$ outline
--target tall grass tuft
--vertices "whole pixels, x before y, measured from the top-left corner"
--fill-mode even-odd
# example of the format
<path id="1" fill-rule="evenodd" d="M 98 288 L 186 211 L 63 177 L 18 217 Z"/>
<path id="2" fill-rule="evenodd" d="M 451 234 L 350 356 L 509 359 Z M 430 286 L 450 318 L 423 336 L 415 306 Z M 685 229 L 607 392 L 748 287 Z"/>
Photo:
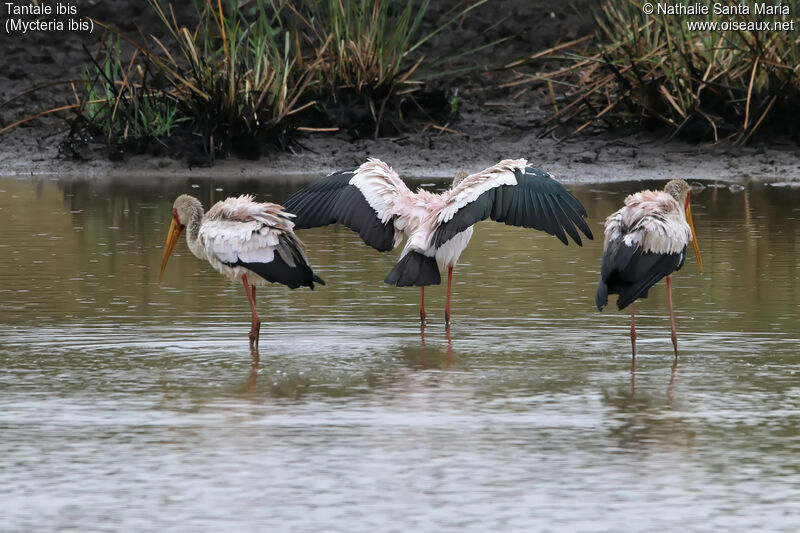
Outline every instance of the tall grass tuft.
<path id="1" fill-rule="evenodd" d="M 109 35 L 90 65 L 86 66 L 83 73 L 84 97 L 79 99 L 79 113 L 86 121 L 99 127 L 109 142 L 129 142 L 141 146 L 147 142 L 171 136 L 181 123 L 186 122 L 188 118 L 179 114 L 179 101 L 175 96 L 148 86 L 149 77 L 144 69 L 137 62 L 138 52 L 134 52 L 129 60 L 125 61 L 121 49 L 121 38 L 117 35 Z"/>
<path id="2" fill-rule="evenodd" d="M 705 16 L 644 14 L 641 1 L 609 0 L 593 14 L 595 26 L 594 34 L 569 46 L 561 46 L 547 54 L 537 54 L 533 59 L 560 60 L 558 64 L 538 74 L 521 76 L 505 85 L 536 82 L 558 83 L 568 88 L 561 106 L 554 98 L 555 111 L 547 123 L 553 127 L 559 123 L 578 120 L 577 132 L 602 121 L 609 126 L 631 124 L 667 126 L 673 135 L 698 140 L 746 142 L 765 124 L 788 126 L 781 116 L 800 113 L 800 30 L 795 19 L 795 31 L 780 29 L 762 30 L 763 24 L 788 23 L 800 12 L 800 0 L 783 1 L 790 15 L 757 15 L 752 4 L 749 14 L 715 14 L 714 10 Z M 701 21 L 716 23 L 717 30 L 690 26 Z M 726 2 L 728 6 L 740 5 Z"/>
<path id="3" fill-rule="evenodd" d="M 331 88 L 354 87 L 360 89 L 364 87 L 380 87 L 406 81 L 420 61 L 409 64 L 408 57 L 421 43 L 420 29 L 423 18 L 429 6 L 429 0 L 424 0 L 418 4 L 410 0 L 402 8 L 386 0 L 373 1 L 359 0 L 344 2 L 337 0 L 324 0 L 318 3 L 308 2 L 308 15 L 305 19 L 320 43 L 330 42 L 327 57 L 319 73 L 323 81 Z"/>
<path id="4" fill-rule="evenodd" d="M 102 133 L 109 144 L 141 150 L 155 141 L 162 144 L 176 135 L 186 140 L 200 139 L 203 152 L 211 163 L 216 156 L 235 152 L 239 155 L 256 156 L 265 144 L 284 149 L 291 146 L 294 129 L 330 131 L 368 120 L 376 138 L 387 114 L 402 120 L 402 107 L 424 83 L 416 75 L 425 58 L 418 49 L 429 39 L 486 0 L 461 0 L 427 34 L 421 30 L 431 0 L 195 0 L 196 22 L 179 21 L 167 0 L 146 0 L 161 22 L 161 39 L 155 36 L 134 38 L 99 22 L 109 35 L 86 69 L 83 86 L 76 96 L 79 124 Z M 313 127 L 298 127 L 292 122 L 301 118 Z M 341 122 L 330 107 L 341 107 Z"/>
<path id="5" fill-rule="evenodd" d="M 488 0 L 464 0 L 454 3 L 453 7 L 442 15 L 442 20 L 426 33 L 422 31 L 424 19 L 430 6 L 430 0 L 307 0 L 294 7 L 290 4 L 308 41 L 313 44 L 321 60 L 315 77 L 319 82 L 315 89 L 324 105 L 351 107 L 350 120 L 360 110 L 367 113 L 374 126 L 374 137 L 378 136 L 382 123 L 389 113 L 402 121 L 401 102 L 414 99 L 413 95 L 423 87 L 423 74 L 425 57 L 419 50 L 422 44 Z"/>
<path id="6" fill-rule="evenodd" d="M 285 123 L 288 117 L 314 103 L 307 96 L 308 87 L 313 83 L 315 65 L 303 57 L 296 37 L 282 26 L 281 13 L 283 4 L 257 0 L 253 8 L 246 13 L 233 2 L 218 0 L 198 0 L 196 4 L 199 23 L 191 28 L 178 22 L 171 7 L 163 5 L 160 0 L 146 0 L 158 15 L 169 38 L 165 42 L 152 35 L 148 43 L 137 40 L 107 25 L 109 35 L 101 52 L 95 55 L 85 78 L 86 84 L 79 98 L 81 119 L 104 132 L 110 142 L 123 143 L 133 139 L 157 138 L 171 135 L 178 124 L 186 125 L 194 136 L 200 136 L 203 149 L 210 162 L 218 155 L 234 151 L 246 155 L 256 155 L 262 143 L 273 143 L 284 149 L 288 141 Z M 132 50 L 129 57 L 120 52 L 120 40 Z"/>

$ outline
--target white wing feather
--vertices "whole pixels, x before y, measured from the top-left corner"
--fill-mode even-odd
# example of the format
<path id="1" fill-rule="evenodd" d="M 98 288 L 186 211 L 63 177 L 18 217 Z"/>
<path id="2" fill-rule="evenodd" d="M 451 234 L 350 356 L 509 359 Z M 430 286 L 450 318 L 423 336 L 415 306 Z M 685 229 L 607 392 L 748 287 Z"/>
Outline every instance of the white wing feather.
<path id="1" fill-rule="evenodd" d="M 439 224 L 449 222 L 461 208 L 474 201 L 482 194 L 493 188 L 505 185 L 518 185 L 514 171 L 518 170 L 524 172 L 528 162 L 524 159 L 504 160 L 476 174 L 469 175 L 451 190 L 444 193 L 445 206 L 437 213 L 436 222 Z"/>
<path id="2" fill-rule="evenodd" d="M 354 175 L 348 183 L 356 186 L 364 196 L 370 206 L 376 212 L 381 223 L 385 223 L 394 216 L 401 214 L 401 206 L 408 202 L 413 194 L 392 168 L 385 163 L 377 159 L 370 158 L 356 170 Z"/>
<path id="3" fill-rule="evenodd" d="M 268 263 L 272 261 L 280 244 L 280 235 L 291 233 L 294 225 L 290 219 L 293 215 L 286 213 L 280 205 L 266 202 L 262 203 L 255 202 L 251 195 L 243 195 L 237 198 L 229 198 L 214 205 L 205 216 L 198 235 L 201 245 L 210 263 L 219 271 L 231 275 L 235 275 L 228 265 L 236 263 L 240 260 L 246 263 Z M 287 263 L 294 264 L 290 257 Z"/>
<path id="4" fill-rule="evenodd" d="M 625 206 L 607 218 L 605 224 L 605 234 L 604 251 L 609 243 L 617 239 L 624 239 L 625 245 L 640 247 L 646 252 L 661 253 L 679 253 L 692 239 L 691 229 L 686 221 L 680 204 L 669 194 L 661 191 L 644 191 L 627 196 Z"/>
<path id="5" fill-rule="evenodd" d="M 213 257 L 224 263 L 235 263 L 239 260 L 251 263 L 267 263 L 272 261 L 274 257 L 274 249 L 278 246 L 280 232 L 266 226 L 260 221 L 243 222 L 229 221 L 208 221 L 201 226 L 199 237 L 208 257 Z"/>

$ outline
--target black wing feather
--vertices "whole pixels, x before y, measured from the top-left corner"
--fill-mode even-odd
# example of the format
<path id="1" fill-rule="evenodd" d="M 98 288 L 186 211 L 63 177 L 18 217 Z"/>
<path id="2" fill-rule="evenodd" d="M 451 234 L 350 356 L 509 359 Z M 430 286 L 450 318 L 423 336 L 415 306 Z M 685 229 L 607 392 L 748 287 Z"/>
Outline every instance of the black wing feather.
<path id="1" fill-rule="evenodd" d="M 273 260 L 268 262 L 245 262 L 240 259 L 235 263 L 224 263 L 230 267 L 241 266 L 250 270 L 270 282 L 283 284 L 292 289 L 305 286 L 313 290 L 315 282 L 325 286 L 325 281 L 315 274 L 294 240 L 281 236 L 282 245 L 291 250 L 294 265 L 290 266 L 281 256 L 277 248 L 274 252 Z"/>
<path id="2" fill-rule="evenodd" d="M 519 226 L 524 225 L 524 210 L 525 194 L 513 194 L 511 198 L 509 210 L 510 212 L 510 220 L 512 225 Z"/>
<path id="3" fill-rule="evenodd" d="M 583 217 L 587 216 L 585 211 L 582 206 L 578 203 L 579 210 L 577 210 L 573 204 L 578 202 L 573 202 L 574 198 L 561 197 L 560 200 L 562 203 L 566 202 L 568 207 L 564 207 L 564 212 L 578 229 L 585 234 L 591 234 L 591 230 Z"/>
<path id="4" fill-rule="evenodd" d="M 543 195 L 535 191 L 531 191 L 532 198 L 534 203 L 534 210 L 531 215 L 532 219 L 530 226 L 541 230 L 553 236 L 554 232 L 551 226 L 549 218 L 545 216 L 546 210 L 544 205 L 545 201 Z"/>
<path id="5" fill-rule="evenodd" d="M 582 242 L 575 226 L 589 238 L 593 238 L 591 231 L 583 218 L 587 216 L 585 209 L 576 198 L 548 174 L 532 167 L 526 167 L 525 171 L 515 171 L 517 185 L 502 185 L 488 190 L 460 209 L 451 220 L 440 225 L 434 234 L 433 242 L 436 247 L 440 247 L 454 236 L 480 221 L 488 218 L 507 224 L 538 229 L 557 237 L 567 245 L 566 231 L 579 246 Z"/>
<path id="6" fill-rule="evenodd" d="M 334 200 L 338 198 L 344 188 L 348 186 L 356 169 L 349 169 L 333 173 L 292 194 L 283 204 L 285 210 L 295 215 L 295 229 L 303 229 L 328 225 L 337 221 L 333 213 L 335 204 Z"/>
<path id="7" fill-rule="evenodd" d="M 548 195 L 543 195 L 543 203 L 545 206 L 545 215 L 551 222 L 551 227 L 554 231 L 552 234 L 556 236 L 559 240 L 565 244 L 569 244 L 562 227 L 562 221 L 559 219 L 556 206 L 554 205 L 554 201 L 552 197 Z"/>
<path id="8" fill-rule="evenodd" d="M 556 198 L 553 203 L 553 208 L 563 228 L 578 245 L 582 245 L 582 241 L 580 236 L 570 218 L 566 213 L 567 206 L 558 198 Z"/>
<path id="9" fill-rule="evenodd" d="M 336 172 L 294 193 L 283 204 L 285 210 L 297 216 L 294 220 L 296 229 L 304 229 L 324 226 L 338 222 L 357 232 L 365 243 L 380 251 L 388 251 L 393 249 L 395 232 L 392 220 L 382 223 L 359 189 L 349 183 L 357 169 L 353 168 Z"/>

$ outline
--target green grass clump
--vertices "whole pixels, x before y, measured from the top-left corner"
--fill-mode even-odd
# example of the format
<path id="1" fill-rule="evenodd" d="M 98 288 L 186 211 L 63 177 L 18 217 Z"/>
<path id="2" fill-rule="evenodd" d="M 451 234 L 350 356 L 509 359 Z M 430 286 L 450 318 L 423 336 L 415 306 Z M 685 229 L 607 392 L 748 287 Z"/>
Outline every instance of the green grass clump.
<path id="1" fill-rule="evenodd" d="M 386 0 L 373 1 L 357 0 L 346 2 L 338 0 L 324 0 L 320 2 L 308 2 L 307 7 L 310 17 L 303 17 L 319 43 L 330 43 L 325 60 L 318 73 L 329 88 L 353 87 L 357 88 L 386 86 L 406 80 L 418 63 L 409 64 L 408 57 L 423 41 L 419 34 L 423 18 L 429 6 L 429 0 L 424 0 L 418 4 L 411 0 L 401 7 Z M 400 9 L 394 14 L 395 6 Z"/>
<path id="2" fill-rule="evenodd" d="M 712 5 L 708 15 L 644 15 L 641 2 L 628 0 L 608 0 L 594 15 L 594 34 L 570 47 L 562 46 L 548 54 L 536 54 L 535 59 L 559 60 L 558 66 L 533 76 L 522 77 L 510 84 L 543 81 L 565 85 L 568 89 L 560 106 L 554 97 L 555 112 L 547 124 L 579 120 L 578 131 L 601 122 L 613 127 L 628 124 L 666 126 L 676 135 L 695 140 L 746 142 L 760 128 L 767 124 L 778 127 L 789 126 L 780 117 L 800 113 L 800 36 L 797 20 L 794 31 L 779 29 L 763 30 L 763 23 L 789 22 L 800 13 L 800 0 L 785 0 L 790 15 L 758 15 L 751 3 L 750 13 L 716 14 Z M 703 21 L 717 24 L 717 30 L 696 26 Z"/>
<path id="3" fill-rule="evenodd" d="M 440 57 L 433 61 L 425 61 L 425 56 L 419 52 L 420 47 L 433 37 L 488 0 L 461 0 L 442 15 L 441 21 L 425 34 L 422 29 L 425 16 L 430 6 L 430 0 L 306 0 L 297 7 L 290 6 L 300 22 L 301 31 L 308 42 L 312 43 L 319 61 L 314 92 L 321 106 L 345 108 L 351 118 L 361 111 L 368 116 L 374 127 L 374 137 L 378 136 L 382 124 L 387 117 L 399 129 L 398 123 L 402 121 L 402 101 L 414 100 L 414 93 L 420 91 L 426 81 L 446 74 L 440 64 L 452 58 Z M 465 55 L 484 48 L 477 48 L 458 53 Z M 446 111 L 446 105 L 443 101 L 440 106 Z"/>
<path id="4" fill-rule="evenodd" d="M 201 148 L 211 162 L 219 154 L 257 152 L 259 144 L 270 143 L 283 147 L 288 140 L 283 129 L 286 118 L 314 103 L 304 98 L 313 77 L 313 66 L 305 65 L 296 38 L 281 24 L 281 7 L 261 0 L 247 13 L 230 1 L 204 0 L 196 2 L 198 22 L 192 29 L 178 22 L 173 11 L 158 0 L 148 0 L 148 4 L 157 13 L 169 38 L 165 43 L 153 36 L 149 42 L 138 41 L 112 28 L 100 52 L 93 57 L 92 66 L 86 70 L 84 93 L 79 98 L 81 120 L 102 131 L 111 144 L 139 143 L 171 136 L 180 124 L 188 127 L 192 136 L 200 139 Z M 132 52 L 126 57 L 120 50 L 121 40 Z"/>
<path id="5" fill-rule="evenodd" d="M 107 37 L 85 72 L 83 87 L 77 97 L 78 119 L 72 133 L 92 130 L 91 136 L 102 134 L 109 145 L 141 151 L 154 144 L 166 145 L 180 138 L 190 144 L 198 141 L 209 162 L 219 155 L 257 156 L 264 145 L 284 149 L 291 146 L 295 129 L 331 130 L 329 107 L 345 103 L 348 121 L 371 120 L 377 137 L 385 114 L 401 110 L 397 102 L 411 97 L 423 82 L 413 77 L 425 58 L 417 49 L 431 37 L 485 0 L 461 5 L 447 13 L 446 20 L 425 35 L 420 31 L 430 2 L 376 0 L 247 0 L 195 0 L 197 22 L 179 22 L 171 6 L 159 0 L 146 0 L 162 24 L 161 33 L 168 38 L 134 38 L 99 22 L 107 31 Z M 298 127 L 298 117 L 307 122 Z"/>
<path id="6" fill-rule="evenodd" d="M 189 119 L 179 116 L 178 100 L 165 92 L 149 89 L 145 83 L 145 77 L 140 69 L 129 68 L 124 71 L 121 59 L 120 36 L 110 35 L 106 40 L 102 48 L 102 56 L 84 69 L 83 80 L 86 92 L 81 105 L 81 112 L 91 122 L 99 126 L 109 139 L 120 138 L 126 139 L 155 140 L 172 135 L 178 125 Z"/>

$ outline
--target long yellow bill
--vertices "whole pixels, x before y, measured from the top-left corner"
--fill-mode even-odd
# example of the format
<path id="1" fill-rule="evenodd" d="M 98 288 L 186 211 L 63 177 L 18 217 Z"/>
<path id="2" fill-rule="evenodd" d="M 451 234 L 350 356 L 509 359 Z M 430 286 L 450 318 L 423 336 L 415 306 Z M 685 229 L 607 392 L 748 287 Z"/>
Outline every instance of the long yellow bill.
<path id="1" fill-rule="evenodd" d="M 699 272 L 700 270 L 701 275 L 703 270 L 702 264 L 702 260 L 701 256 L 696 232 L 693 223 L 690 204 L 687 201 L 685 212 L 687 221 L 690 227 L 692 234 L 692 244 L 694 252 L 698 262 Z"/>
<path id="2" fill-rule="evenodd" d="M 173 218 L 170 227 L 166 241 L 162 258 L 158 279 L 159 284 L 160 284 L 169 258 L 184 228 L 184 227 Z"/>

